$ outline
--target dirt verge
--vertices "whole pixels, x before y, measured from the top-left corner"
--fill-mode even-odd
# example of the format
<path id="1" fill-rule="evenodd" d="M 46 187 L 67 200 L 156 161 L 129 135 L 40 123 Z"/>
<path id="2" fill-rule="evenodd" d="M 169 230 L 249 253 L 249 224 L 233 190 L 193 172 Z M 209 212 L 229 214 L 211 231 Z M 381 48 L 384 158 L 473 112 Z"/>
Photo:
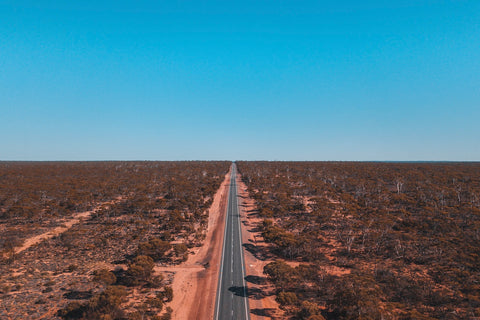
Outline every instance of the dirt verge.
<path id="1" fill-rule="evenodd" d="M 242 238 L 244 251 L 247 287 L 248 287 L 250 314 L 251 320 L 264 319 L 283 319 L 283 312 L 279 309 L 279 305 L 275 300 L 273 293 L 274 289 L 273 286 L 269 285 L 263 273 L 263 269 L 265 265 L 273 261 L 273 257 L 269 254 L 268 245 L 264 241 L 258 227 L 262 220 L 258 215 L 254 200 L 249 197 L 246 186 L 241 179 L 240 173 L 236 175 L 237 182 L 241 220 Z"/>
<path id="2" fill-rule="evenodd" d="M 177 266 L 167 267 L 156 267 L 155 272 L 169 273 L 173 274 L 173 279 L 172 286 L 174 294 L 173 300 L 167 305 L 173 309 L 172 318 L 181 320 L 185 319 L 192 320 L 208 320 L 213 319 L 215 302 L 222 249 L 226 213 L 230 180 L 230 172 L 228 172 L 222 184 L 214 197 L 212 205 L 209 210 L 209 217 L 206 237 L 203 245 L 190 255 L 187 261 Z"/>

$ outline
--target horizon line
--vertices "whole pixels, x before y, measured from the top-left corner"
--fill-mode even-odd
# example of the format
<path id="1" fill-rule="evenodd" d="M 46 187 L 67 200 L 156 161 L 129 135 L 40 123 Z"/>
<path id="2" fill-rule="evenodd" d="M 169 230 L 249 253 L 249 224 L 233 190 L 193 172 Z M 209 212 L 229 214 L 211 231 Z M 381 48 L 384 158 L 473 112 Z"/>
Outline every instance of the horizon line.
<path id="1" fill-rule="evenodd" d="M 235 162 L 363 162 L 386 163 L 478 163 L 480 160 L 312 160 L 308 159 L 300 160 L 281 160 L 277 159 L 273 160 L 269 159 L 258 159 L 252 160 L 238 159 L 234 160 L 226 159 L 188 159 L 166 160 L 156 159 L 158 160 L 123 159 L 119 159 L 83 160 L 67 160 L 63 159 L 47 160 L 4 160 L 0 159 L 0 163 L 11 162 L 216 162 L 220 161 Z"/>

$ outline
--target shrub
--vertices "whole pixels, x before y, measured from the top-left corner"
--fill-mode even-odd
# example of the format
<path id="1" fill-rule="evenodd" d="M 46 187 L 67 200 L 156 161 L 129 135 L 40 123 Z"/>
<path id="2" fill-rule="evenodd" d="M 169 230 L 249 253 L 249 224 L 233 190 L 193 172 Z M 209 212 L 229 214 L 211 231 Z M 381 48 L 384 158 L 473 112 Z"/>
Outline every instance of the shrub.
<path id="1" fill-rule="evenodd" d="M 121 303 L 122 303 L 127 295 L 125 288 L 121 286 L 109 286 L 102 292 L 91 298 L 85 305 L 78 302 L 73 302 L 66 306 L 65 308 L 58 311 L 57 315 L 65 319 L 117 319 L 125 317 L 124 313 L 120 308 Z"/>
<path id="2" fill-rule="evenodd" d="M 325 319 L 321 316 L 319 307 L 317 304 L 307 301 L 303 301 L 301 307 L 299 314 L 300 319 L 317 320 Z"/>
<path id="3" fill-rule="evenodd" d="M 97 282 L 102 283 L 108 285 L 114 284 L 117 280 L 115 275 L 110 271 L 106 269 L 95 270 L 93 280 Z"/>
<path id="4" fill-rule="evenodd" d="M 167 241 L 162 240 L 157 238 L 153 238 L 146 242 L 140 243 L 138 247 L 138 255 L 142 255 L 151 257 L 154 261 L 158 261 L 164 259 L 167 251 L 171 249 L 171 244 Z"/>
<path id="5" fill-rule="evenodd" d="M 294 269 L 284 262 L 282 261 L 277 261 L 267 264 L 264 268 L 264 272 L 268 277 L 272 281 L 276 284 L 277 287 L 282 288 L 287 288 L 292 285 L 296 274 Z"/>
<path id="6" fill-rule="evenodd" d="M 188 248 L 186 244 L 182 243 L 178 244 L 176 244 L 173 246 L 175 254 L 177 257 L 181 257 L 182 262 L 183 261 L 186 261 L 188 258 Z"/>
<path id="7" fill-rule="evenodd" d="M 298 303 L 298 299 L 295 293 L 293 292 L 286 292 L 282 291 L 277 295 L 276 300 L 281 306 L 292 306 Z"/>
<path id="8" fill-rule="evenodd" d="M 129 266 L 125 274 L 125 283 L 130 286 L 134 286 L 143 283 L 147 282 L 151 277 L 153 272 L 154 262 L 152 258 L 148 256 L 137 256 L 134 260 Z"/>
<path id="9" fill-rule="evenodd" d="M 172 287 L 168 286 L 165 286 L 164 291 L 165 289 L 164 294 L 164 296 L 167 302 L 169 302 L 173 300 L 173 291 Z"/>

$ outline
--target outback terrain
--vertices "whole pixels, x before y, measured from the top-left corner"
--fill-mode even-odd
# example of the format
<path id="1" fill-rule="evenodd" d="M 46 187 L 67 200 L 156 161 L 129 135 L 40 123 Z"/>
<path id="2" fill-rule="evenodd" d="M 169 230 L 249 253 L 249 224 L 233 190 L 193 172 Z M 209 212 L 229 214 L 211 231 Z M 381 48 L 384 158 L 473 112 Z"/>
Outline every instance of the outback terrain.
<path id="1" fill-rule="evenodd" d="M 189 162 L 0 162 L 0 319 L 184 319 L 205 320 L 213 318 L 224 236 L 228 198 L 232 178 L 236 179 L 236 184 L 244 259 L 246 289 L 223 292 L 248 297 L 250 319 L 393 319 L 480 319 L 480 163 L 247 162 L 237 162 L 237 174 L 231 177 L 231 162 Z"/>
<path id="2" fill-rule="evenodd" d="M 360 163 L 338 162 L 238 162 L 238 168 L 253 203 L 245 216 L 245 224 L 258 235 L 254 240 L 244 244 L 247 250 L 264 262 L 263 270 L 268 282 L 275 287 L 274 294 L 287 319 L 477 319 L 480 315 L 480 163 Z M 264 288 L 250 293 L 251 300 L 271 295 L 267 284 Z M 275 309 L 257 309 L 265 316 L 275 316 Z M 265 279 L 257 278 L 257 283 L 264 283 Z"/>
<path id="3" fill-rule="evenodd" d="M 177 295 L 181 297 L 182 292 L 175 292 L 175 272 L 166 272 L 167 268 L 182 264 L 198 251 L 208 235 L 210 209 L 219 210 L 220 198 L 214 199 L 230 167 L 230 162 L 51 162 L 43 163 L 3 162 L 0 166 L 0 291 L 0 319 L 171 319 L 174 311 L 170 305 Z"/>

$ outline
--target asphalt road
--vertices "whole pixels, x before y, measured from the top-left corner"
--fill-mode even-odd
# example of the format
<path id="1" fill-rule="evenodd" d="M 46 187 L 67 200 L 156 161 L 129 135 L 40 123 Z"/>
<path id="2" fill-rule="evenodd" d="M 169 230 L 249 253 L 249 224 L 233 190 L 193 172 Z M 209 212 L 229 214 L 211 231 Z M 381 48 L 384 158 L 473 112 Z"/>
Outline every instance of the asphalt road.
<path id="1" fill-rule="evenodd" d="M 246 285 L 245 280 L 245 272 L 240 225 L 240 219 L 237 196 L 236 175 L 236 164 L 232 165 L 230 188 L 228 201 L 227 216 L 225 230 L 221 265 L 217 292 L 215 314 L 214 319 L 221 320 L 231 319 L 240 320 L 250 319 Z"/>

